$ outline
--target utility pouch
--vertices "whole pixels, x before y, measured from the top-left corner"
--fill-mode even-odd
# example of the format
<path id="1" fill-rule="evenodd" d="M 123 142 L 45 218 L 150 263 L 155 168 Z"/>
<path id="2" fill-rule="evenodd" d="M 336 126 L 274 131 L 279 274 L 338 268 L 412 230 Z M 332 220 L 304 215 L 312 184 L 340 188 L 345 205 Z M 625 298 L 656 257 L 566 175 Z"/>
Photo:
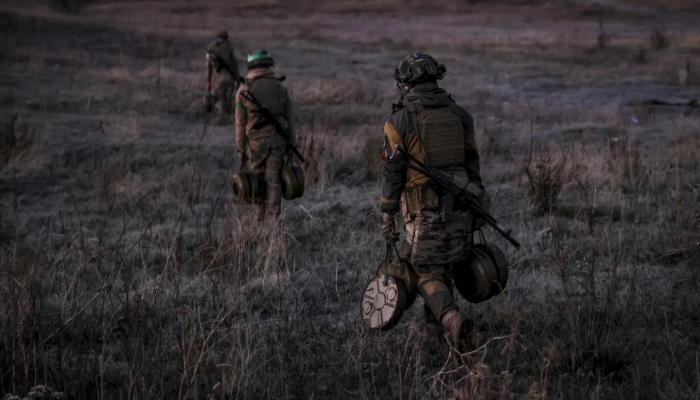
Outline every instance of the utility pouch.
<path id="1" fill-rule="evenodd" d="M 414 188 L 405 191 L 403 195 L 406 207 L 405 217 L 409 216 L 417 211 L 421 210 L 418 194 L 419 191 L 418 188 Z"/>
<path id="2" fill-rule="evenodd" d="M 440 198 L 434 188 L 430 188 L 424 191 L 418 189 L 414 191 L 418 194 L 418 202 L 420 210 L 435 210 L 439 209 L 440 205 Z"/>

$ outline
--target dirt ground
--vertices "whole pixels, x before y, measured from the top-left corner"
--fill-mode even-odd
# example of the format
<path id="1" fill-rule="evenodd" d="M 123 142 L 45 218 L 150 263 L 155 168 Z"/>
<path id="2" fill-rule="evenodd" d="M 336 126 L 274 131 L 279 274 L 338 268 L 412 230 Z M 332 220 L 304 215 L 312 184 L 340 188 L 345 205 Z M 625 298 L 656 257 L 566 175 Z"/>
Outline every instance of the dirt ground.
<path id="1" fill-rule="evenodd" d="M 0 394 L 26 395 L 33 386 L 46 385 L 72 398 L 263 398 L 646 399 L 696 399 L 700 397 L 700 227 L 698 197 L 700 170 L 700 104 L 700 54 L 700 9 L 695 1 L 447 1 L 436 5 L 421 1 L 241 1 L 0 1 Z M 406 54 L 417 51 L 429 53 L 448 67 L 442 86 L 475 117 L 483 178 L 493 198 L 493 215 L 524 244 L 518 251 L 486 228 L 486 238 L 504 249 L 512 266 L 505 293 L 481 305 L 459 300 L 461 311 L 475 321 L 475 351 L 460 355 L 422 330 L 422 300 L 418 300 L 391 332 L 368 331 L 360 322 L 360 296 L 382 258 L 377 177 L 384 122 L 399 99 L 392 72 Z M 284 203 L 280 224 L 255 224 L 250 206 L 233 205 L 228 180 L 236 167 L 235 128 L 213 124 L 203 111 L 205 48 L 218 30 L 227 28 L 243 71 L 245 55 L 254 48 L 269 49 L 291 93 L 309 185 L 304 198 Z M 679 72 L 690 65 L 689 85 L 679 85 Z"/>

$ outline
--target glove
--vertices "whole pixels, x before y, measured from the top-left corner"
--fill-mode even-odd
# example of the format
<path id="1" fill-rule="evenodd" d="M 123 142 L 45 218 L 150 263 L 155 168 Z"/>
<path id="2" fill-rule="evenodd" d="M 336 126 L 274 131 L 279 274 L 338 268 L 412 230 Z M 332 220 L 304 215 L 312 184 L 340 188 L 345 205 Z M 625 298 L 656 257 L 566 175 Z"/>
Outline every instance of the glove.
<path id="1" fill-rule="evenodd" d="M 382 232 L 384 239 L 386 243 L 391 243 L 395 242 L 399 240 L 399 234 L 396 232 L 394 214 L 382 213 L 381 219 L 382 221 Z"/>
<path id="2" fill-rule="evenodd" d="M 240 161 L 239 167 L 239 171 L 244 169 L 245 166 L 248 160 L 248 157 L 246 152 L 244 151 L 239 151 L 238 153 L 238 157 Z"/>

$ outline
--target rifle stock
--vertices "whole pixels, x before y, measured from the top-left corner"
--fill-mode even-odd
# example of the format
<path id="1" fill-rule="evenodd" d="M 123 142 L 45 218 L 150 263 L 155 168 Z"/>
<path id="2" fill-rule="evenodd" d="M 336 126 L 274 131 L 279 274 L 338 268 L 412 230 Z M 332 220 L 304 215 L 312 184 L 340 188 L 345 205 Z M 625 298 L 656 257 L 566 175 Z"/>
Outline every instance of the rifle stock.
<path id="1" fill-rule="evenodd" d="M 506 232 L 499 226 L 495 218 L 488 213 L 479 203 L 477 199 L 465 190 L 456 186 L 446 174 L 438 169 L 426 165 L 407 152 L 404 148 L 396 144 L 389 160 L 395 162 L 401 163 L 407 167 L 426 176 L 432 183 L 451 195 L 465 205 L 477 218 L 482 219 L 491 226 L 509 242 L 517 248 L 522 246 L 516 239 L 511 236 L 510 231 Z M 408 157 L 408 161 L 401 160 L 396 157 L 400 153 Z"/>

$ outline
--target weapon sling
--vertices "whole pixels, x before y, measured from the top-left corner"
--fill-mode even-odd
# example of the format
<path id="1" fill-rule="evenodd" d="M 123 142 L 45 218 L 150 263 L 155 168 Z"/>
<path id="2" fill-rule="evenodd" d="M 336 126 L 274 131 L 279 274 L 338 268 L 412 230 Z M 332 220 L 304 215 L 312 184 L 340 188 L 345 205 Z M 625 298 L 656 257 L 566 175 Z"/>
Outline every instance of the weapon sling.
<path id="1" fill-rule="evenodd" d="M 424 175 L 429 179 L 420 190 L 435 185 L 440 187 L 462 203 L 478 218 L 482 219 L 491 226 L 508 241 L 518 249 L 522 246 L 516 239 L 511 236 L 510 231 L 506 232 L 500 227 L 494 217 L 492 216 L 478 203 L 477 199 L 465 190 L 455 186 L 445 175 L 445 173 L 435 168 L 426 165 L 407 152 L 404 148 L 397 144 L 389 160 L 400 163 L 409 168 Z M 409 161 L 399 160 L 396 156 L 399 152 L 407 157 Z"/>
<path id="2" fill-rule="evenodd" d="M 299 159 L 301 162 L 305 162 L 305 159 L 294 145 L 293 146 L 292 140 L 289 134 L 286 130 L 269 110 L 262 105 L 248 89 L 243 91 L 239 92 L 241 96 L 256 106 L 257 110 L 256 111 L 264 118 L 254 126 L 257 130 L 266 125 L 272 124 L 276 132 L 286 141 L 288 146 Z"/>

